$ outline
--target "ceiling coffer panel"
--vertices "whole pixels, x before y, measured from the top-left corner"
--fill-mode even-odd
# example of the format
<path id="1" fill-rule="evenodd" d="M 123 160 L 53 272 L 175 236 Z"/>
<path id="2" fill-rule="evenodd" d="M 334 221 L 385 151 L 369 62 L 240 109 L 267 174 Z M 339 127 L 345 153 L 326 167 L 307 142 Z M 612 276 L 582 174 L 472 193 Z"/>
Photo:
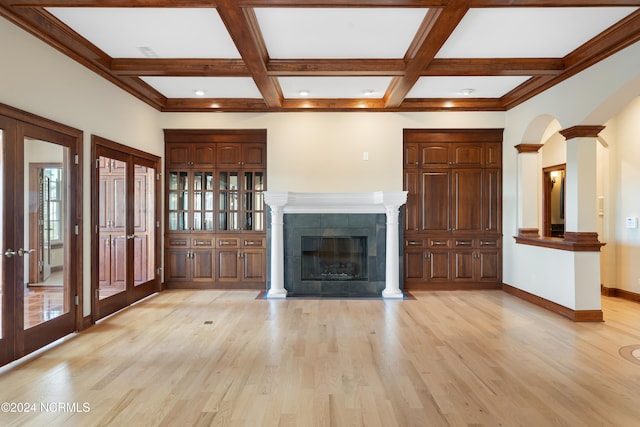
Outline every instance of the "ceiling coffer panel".
<path id="1" fill-rule="evenodd" d="M 425 111 L 445 109 L 471 111 L 506 110 L 517 105 L 640 39 L 640 12 L 635 0 L 591 0 L 506 2 L 502 0 L 374 0 L 309 2 L 292 0 L 193 0 L 180 5 L 166 0 L 119 0 L 105 4 L 94 0 L 2 1 L 7 17 L 82 64 L 161 111 Z"/>

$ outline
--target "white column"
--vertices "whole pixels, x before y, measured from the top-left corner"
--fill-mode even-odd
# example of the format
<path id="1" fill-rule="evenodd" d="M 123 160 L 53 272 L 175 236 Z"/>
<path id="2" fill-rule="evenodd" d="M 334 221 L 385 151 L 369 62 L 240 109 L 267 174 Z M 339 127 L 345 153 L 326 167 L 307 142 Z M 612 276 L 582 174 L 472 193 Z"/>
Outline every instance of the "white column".
<path id="1" fill-rule="evenodd" d="M 399 287 L 399 234 L 398 229 L 399 205 L 385 205 L 386 213 L 386 260 L 385 283 L 385 288 L 382 292 L 383 298 L 397 298 L 402 299 L 404 296 Z"/>
<path id="2" fill-rule="evenodd" d="M 575 247 L 573 254 L 574 258 L 573 268 L 574 282 L 567 285 L 573 286 L 574 296 L 574 304 L 572 308 L 578 312 L 588 311 L 601 312 L 600 277 L 600 243 L 597 236 L 597 200 L 596 179 L 597 157 L 597 135 L 603 130 L 604 126 L 576 126 L 559 132 L 566 138 L 566 216 L 565 241 L 572 241 Z"/>
<path id="3" fill-rule="evenodd" d="M 518 150 L 518 175 L 517 180 L 518 192 L 517 196 L 518 210 L 518 236 L 539 237 L 538 214 L 539 210 L 538 205 L 540 198 L 539 186 L 541 181 L 540 172 L 540 167 L 538 163 L 539 149 L 543 146 L 540 144 L 520 144 L 514 147 Z"/>
<path id="4" fill-rule="evenodd" d="M 287 292 L 284 286 L 284 243 L 283 228 L 284 206 L 287 202 L 287 194 L 277 193 L 275 194 L 265 194 L 265 202 L 271 207 L 271 251 L 270 255 L 271 259 L 270 284 L 270 288 L 267 293 L 267 298 L 286 298 Z"/>
<path id="5" fill-rule="evenodd" d="M 566 140 L 567 159 L 566 164 L 566 231 L 577 232 L 597 232 L 597 184 L 596 180 L 597 160 L 597 140 L 594 136 L 590 138 L 575 138 Z"/>

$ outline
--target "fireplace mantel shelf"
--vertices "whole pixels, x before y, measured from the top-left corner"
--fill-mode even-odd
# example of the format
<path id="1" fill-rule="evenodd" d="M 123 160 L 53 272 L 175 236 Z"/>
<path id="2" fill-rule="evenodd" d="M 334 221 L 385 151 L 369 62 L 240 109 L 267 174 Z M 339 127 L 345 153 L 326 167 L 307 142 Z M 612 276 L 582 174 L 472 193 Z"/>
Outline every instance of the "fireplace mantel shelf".
<path id="1" fill-rule="evenodd" d="M 285 213 L 386 213 L 386 251 L 385 274 L 385 289 L 381 292 L 384 298 L 402 299 L 404 295 L 399 288 L 399 259 L 398 255 L 399 241 L 398 225 L 399 207 L 406 203 L 407 191 L 389 192 L 384 191 L 355 193 L 315 193 L 281 192 L 266 191 L 264 195 L 266 204 L 271 208 L 271 227 L 272 225 L 270 287 L 267 293 L 267 298 L 286 298 L 287 292 L 284 286 L 284 276 L 283 217 Z"/>
<path id="2" fill-rule="evenodd" d="M 265 191 L 265 201 L 270 207 L 278 206 L 282 207 L 285 213 L 385 213 L 388 207 L 398 207 L 406 203 L 407 191 L 390 192 L 386 191 L 341 193 L 316 193 L 294 192 L 281 192 Z"/>

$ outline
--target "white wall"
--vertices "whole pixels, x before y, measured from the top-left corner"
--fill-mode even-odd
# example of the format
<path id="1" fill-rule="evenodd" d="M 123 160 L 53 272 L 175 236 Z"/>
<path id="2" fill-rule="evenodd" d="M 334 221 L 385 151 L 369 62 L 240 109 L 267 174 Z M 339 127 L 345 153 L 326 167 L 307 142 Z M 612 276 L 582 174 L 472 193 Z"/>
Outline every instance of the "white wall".
<path id="1" fill-rule="evenodd" d="M 267 129 L 267 182 L 270 191 L 328 192 L 387 191 L 402 191 L 402 141 L 404 128 L 504 128 L 504 113 L 320 113 L 307 112 L 300 113 L 243 114 L 205 113 L 163 113 L 161 121 L 163 128 L 258 128 Z M 368 152 L 369 161 L 363 161 L 363 152 Z"/>
<path id="2" fill-rule="evenodd" d="M 558 251 L 516 246 L 511 237 L 517 234 L 517 153 L 513 146 L 522 143 L 540 143 L 545 128 L 556 118 L 561 129 L 580 124 L 593 125 L 604 124 L 640 93 L 640 75 L 636 64 L 640 54 L 640 42 L 632 46 L 506 113 L 275 113 L 261 114 L 237 113 L 160 113 L 8 22 L 0 17 L 0 40 L 12 42 L 0 42 L 0 102 L 80 129 L 85 133 L 84 148 L 84 315 L 89 314 L 89 237 L 89 147 L 90 135 L 95 134 L 158 155 L 163 155 L 162 128 L 267 128 L 268 186 L 273 191 L 349 191 L 400 190 L 402 186 L 402 128 L 505 128 L 503 156 L 503 184 L 504 282 L 524 290 L 570 307 L 579 299 L 562 288 L 562 272 L 546 280 L 534 277 L 549 265 L 565 266 Z M 611 173 L 622 188 L 614 200 L 621 204 L 616 222 L 626 215 L 640 215 L 637 193 L 631 180 L 638 182 L 638 162 L 630 166 L 631 151 L 636 154 L 638 113 L 638 106 L 619 118 L 616 135 L 620 141 L 621 149 Z M 626 245 L 620 251 L 618 268 L 625 271 L 625 279 L 617 281 L 622 288 L 638 291 L 638 271 L 631 268 L 637 256 L 638 231 L 616 229 L 615 236 Z M 544 125 L 541 133 L 531 132 L 538 121 Z M 369 161 L 361 160 L 364 151 L 369 153 Z"/>
<path id="3" fill-rule="evenodd" d="M 611 162 L 613 186 L 615 193 L 610 196 L 614 199 L 616 208 L 612 215 L 614 233 L 611 244 L 615 247 L 617 261 L 616 268 L 615 287 L 640 294 L 640 228 L 626 228 L 625 223 L 626 217 L 640 218 L 640 153 L 640 95 L 622 110 L 609 125 L 613 135 L 611 145 L 615 147 L 615 154 Z"/>
<path id="4" fill-rule="evenodd" d="M 83 280 L 84 294 L 84 316 L 90 314 L 90 225 L 90 170 L 88 166 L 90 157 L 90 136 L 94 134 L 157 155 L 163 155 L 163 139 L 158 112 L 107 81 L 4 19 L 0 17 L 0 102 L 84 131 L 84 201 L 83 205 L 84 231 L 84 276 Z"/>
<path id="5" fill-rule="evenodd" d="M 597 297 L 577 295 L 576 288 L 567 285 L 570 278 L 564 277 L 562 271 L 577 262 L 584 263 L 589 254 L 567 254 L 557 250 L 518 245 L 509 237 L 517 235 L 517 179 L 517 151 L 511 147 L 521 143 L 544 143 L 549 136 L 544 132 L 555 118 L 563 129 L 578 125 L 614 125 L 607 122 L 640 94 L 640 77 L 637 66 L 637 60 L 640 56 L 640 42 L 628 48 L 507 112 L 504 148 L 503 232 L 504 236 L 503 282 L 573 309 L 584 310 L 599 309 L 600 305 Z M 606 140 L 613 145 L 619 142 L 618 152 L 619 164 L 598 166 L 602 176 L 598 186 L 603 192 L 610 188 L 617 188 L 615 205 L 621 205 L 624 198 L 626 214 L 618 213 L 615 223 L 620 223 L 620 216 L 630 215 L 640 207 L 636 202 L 640 193 L 638 189 L 633 189 L 633 180 L 640 183 L 638 145 L 633 151 L 623 147 L 620 135 L 620 122 L 623 118 L 617 118 L 618 132 L 613 132 L 609 129 L 602 133 L 609 136 Z M 633 256 L 638 260 L 637 237 L 632 232 L 625 235 L 637 245 L 628 245 L 619 249 L 617 270 L 622 273 Z M 638 143 L 638 110 L 634 109 L 625 120 L 625 137 L 627 146 Z M 640 265 L 638 270 L 628 272 L 627 282 L 636 281 L 640 271 Z M 618 174 L 613 185 L 608 184 L 606 174 Z M 609 212 L 617 212 L 621 206 L 610 206 L 605 203 Z M 599 257 L 586 261 L 591 266 L 599 264 Z M 603 217 L 600 221 L 602 230 L 610 230 Z M 604 274 L 609 278 L 617 275 L 607 269 Z M 589 274 L 599 276 L 598 271 L 589 270 Z M 615 142 L 610 141 L 612 133 L 617 137 Z M 579 271 L 583 278 L 588 277 L 584 271 Z M 615 239 L 621 238 L 620 233 L 616 232 Z M 615 240 L 607 244 L 616 246 Z"/>

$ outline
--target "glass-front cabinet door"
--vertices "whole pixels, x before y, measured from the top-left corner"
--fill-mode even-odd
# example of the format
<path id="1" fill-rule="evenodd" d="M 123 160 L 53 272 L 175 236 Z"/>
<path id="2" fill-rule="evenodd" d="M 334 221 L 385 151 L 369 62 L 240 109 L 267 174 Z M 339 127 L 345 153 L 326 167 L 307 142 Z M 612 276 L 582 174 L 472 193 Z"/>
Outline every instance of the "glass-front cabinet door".
<path id="1" fill-rule="evenodd" d="M 189 205 L 190 201 L 189 192 L 190 187 L 189 182 L 190 180 L 188 171 L 172 171 L 168 173 L 168 189 L 167 193 L 168 205 L 168 222 L 167 227 L 169 231 L 185 231 L 190 230 L 189 211 Z"/>
<path id="2" fill-rule="evenodd" d="M 218 229 L 221 231 L 237 231 L 241 230 L 239 197 L 240 187 L 240 171 L 232 171 L 230 172 L 219 172 L 219 220 Z"/>
<path id="3" fill-rule="evenodd" d="M 193 231 L 214 231 L 214 174 L 210 171 L 193 172 Z"/>
<path id="4" fill-rule="evenodd" d="M 244 198 L 243 202 L 244 216 L 244 229 L 252 231 L 265 231 L 264 199 L 263 196 L 264 188 L 264 172 L 244 171 Z"/>
<path id="5" fill-rule="evenodd" d="M 167 227 L 168 231 L 214 231 L 215 227 L 215 189 L 214 181 L 215 177 L 213 171 L 169 171 L 168 176 L 168 188 L 167 192 L 168 204 L 168 222 Z"/>
<path id="6" fill-rule="evenodd" d="M 219 231 L 264 231 L 265 225 L 263 191 L 264 193 L 264 172 L 246 171 L 232 171 L 228 172 L 219 172 Z"/>

